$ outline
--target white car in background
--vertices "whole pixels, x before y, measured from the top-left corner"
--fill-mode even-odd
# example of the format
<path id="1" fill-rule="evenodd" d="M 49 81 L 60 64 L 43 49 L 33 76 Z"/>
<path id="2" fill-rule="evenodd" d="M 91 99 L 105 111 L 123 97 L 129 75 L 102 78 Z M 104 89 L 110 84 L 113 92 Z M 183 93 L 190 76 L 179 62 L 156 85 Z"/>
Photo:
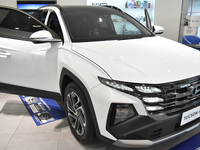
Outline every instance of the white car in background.
<path id="1" fill-rule="evenodd" d="M 199 125 L 200 117 L 200 68 L 200 52 L 179 43 L 154 35 L 162 31 L 155 29 L 154 33 L 142 25 L 133 18 L 115 7 L 73 6 L 63 6 L 53 5 L 40 8 L 34 15 L 35 18 L 16 9 L 0 6 L 0 91 L 10 93 L 44 97 L 51 98 L 62 102 L 65 109 L 71 130 L 74 136 L 82 143 L 91 143 L 96 134 L 99 138 L 118 146 L 125 147 L 147 147 L 164 141 L 181 134 L 189 131 Z M 150 24 L 147 16 L 147 26 Z"/>

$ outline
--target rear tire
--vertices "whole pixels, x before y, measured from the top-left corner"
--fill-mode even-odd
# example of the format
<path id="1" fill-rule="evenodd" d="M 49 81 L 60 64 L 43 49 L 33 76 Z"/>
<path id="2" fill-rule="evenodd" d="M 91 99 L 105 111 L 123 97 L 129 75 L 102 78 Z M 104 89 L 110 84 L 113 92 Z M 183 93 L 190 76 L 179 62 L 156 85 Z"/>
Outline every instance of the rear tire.
<path id="1" fill-rule="evenodd" d="M 74 135 L 76 139 L 82 143 L 87 144 L 91 143 L 95 138 L 93 121 L 92 118 L 89 107 L 84 94 L 77 84 L 73 82 L 72 82 L 68 84 L 65 90 L 64 99 L 64 103 L 66 110 L 66 114 L 69 124 L 72 134 Z"/>

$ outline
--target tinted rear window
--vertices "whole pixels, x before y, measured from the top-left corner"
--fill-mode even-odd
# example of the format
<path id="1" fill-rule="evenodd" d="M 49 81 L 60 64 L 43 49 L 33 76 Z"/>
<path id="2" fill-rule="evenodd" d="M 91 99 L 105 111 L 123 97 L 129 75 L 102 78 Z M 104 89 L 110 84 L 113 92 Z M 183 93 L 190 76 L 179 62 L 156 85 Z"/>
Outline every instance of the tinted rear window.
<path id="1" fill-rule="evenodd" d="M 45 29 L 44 26 L 34 19 L 28 15 L 22 12 L 16 10 L 4 8 L 0 8 L 0 36 L 16 38 L 21 39 L 29 39 L 30 35 L 35 32 L 40 30 L 44 30 Z"/>

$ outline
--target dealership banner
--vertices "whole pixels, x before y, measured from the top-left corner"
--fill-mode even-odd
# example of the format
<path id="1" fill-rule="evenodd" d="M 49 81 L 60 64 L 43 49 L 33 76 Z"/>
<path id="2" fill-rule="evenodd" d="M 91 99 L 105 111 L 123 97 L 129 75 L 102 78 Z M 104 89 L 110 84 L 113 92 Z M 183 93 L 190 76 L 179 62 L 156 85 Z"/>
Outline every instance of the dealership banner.
<path id="1" fill-rule="evenodd" d="M 37 97 L 25 96 L 21 96 L 21 95 L 19 96 L 25 106 L 35 122 L 37 126 L 41 125 L 54 121 L 61 119 L 66 117 L 64 110 L 57 104 L 57 102 L 51 99 Z"/>

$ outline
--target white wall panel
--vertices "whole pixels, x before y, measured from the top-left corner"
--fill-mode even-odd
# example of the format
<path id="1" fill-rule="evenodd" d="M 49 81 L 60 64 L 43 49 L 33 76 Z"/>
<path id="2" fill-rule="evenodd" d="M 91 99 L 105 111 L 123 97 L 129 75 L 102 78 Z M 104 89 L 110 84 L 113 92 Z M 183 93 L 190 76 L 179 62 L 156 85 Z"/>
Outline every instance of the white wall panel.
<path id="1" fill-rule="evenodd" d="M 15 7 L 16 9 L 17 5 L 17 0 L 0 0 L 0 5 L 12 7 Z"/>
<path id="2" fill-rule="evenodd" d="M 87 4 L 87 0 L 57 0 L 57 4 L 62 5 L 86 5 Z"/>
<path id="3" fill-rule="evenodd" d="M 178 41 L 179 31 L 180 22 L 181 12 L 182 4 L 182 0 L 156 0 L 155 3 L 155 10 L 154 23 L 155 25 L 159 25 L 165 28 L 165 30 L 163 34 L 161 36 L 177 41 Z"/>

